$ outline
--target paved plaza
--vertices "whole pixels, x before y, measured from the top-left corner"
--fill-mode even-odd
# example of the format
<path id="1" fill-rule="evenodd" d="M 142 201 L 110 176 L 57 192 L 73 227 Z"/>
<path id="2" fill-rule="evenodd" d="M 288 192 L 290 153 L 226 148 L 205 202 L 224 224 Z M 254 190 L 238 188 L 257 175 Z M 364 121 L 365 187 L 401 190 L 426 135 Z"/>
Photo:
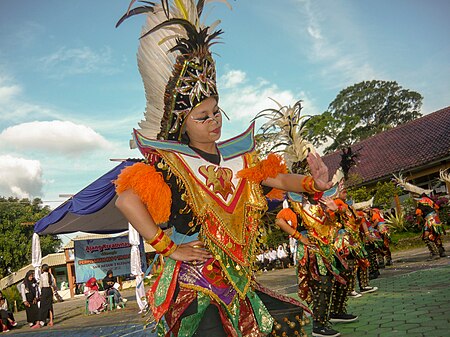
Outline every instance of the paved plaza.
<path id="1" fill-rule="evenodd" d="M 394 266 L 382 269 L 380 278 L 371 281 L 371 285 L 379 287 L 379 291 L 354 299 L 349 299 L 347 311 L 359 315 L 359 320 L 348 324 L 337 323 L 333 327 L 342 333 L 342 337 L 357 337 L 362 336 L 379 337 L 446 337 L 450 336 L 450 258 L 446 257 L 435 261 L 427 261 L 428 254 L 426 247 L 393 253 Z M 16 317 L 20 324 L 18 328 L 1 335 L 6 337 L 10 335 L 25 336 L 75 337 L 156 336 L 150 329 L 143 329 L 147 317 L 140 316 L 134 298 L 134 289 L 122 292 L 129 300 L 125 309 L 88 316 L 84 315 L 84 298 L 79 298 L 55 304 L 55 326 L 32 330 L 25 324 L 25 312 L 16 313 Z M 296 293 L 296 280 L 294 268 L 264 272 L 257 276 L 260 282 L 283 293 L 292 295 Z M 446 248 L 450 255 L 450 244 L 446 242 Z M 311 337 L 311 326 L 305 329 Z"/>

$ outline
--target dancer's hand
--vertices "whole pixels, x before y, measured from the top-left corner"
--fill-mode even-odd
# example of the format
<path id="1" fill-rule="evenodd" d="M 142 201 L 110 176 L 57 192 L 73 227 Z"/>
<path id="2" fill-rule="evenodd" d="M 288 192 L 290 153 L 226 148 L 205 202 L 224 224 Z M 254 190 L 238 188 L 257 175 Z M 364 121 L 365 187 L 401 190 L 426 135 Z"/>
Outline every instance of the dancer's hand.
<path id="1" fill-rule="evenodd" d="M 307 157 L 307 161 L 310 169 L 311 174 L 314 179 L 315 185 L 316 188 L 323 191 L 327 190 L 331 188 L 333 184 L 329 179 L 328 168 L 321 159 L 320 155 L 310 152 Z"/>
<path id="2" fill-rule="evenodd" d="M 204 245 L 201 241 L 194 241 L 187 243 L 178 245 L 177 248 L 170 256 L 173 260 L 184 261 L 190 262 L 191 261 L 203 262 L 208 259 L 213 257 L 211 253 L 204 249 Z"/>
<path id="3" fill-rule="evenodd" d="M 338 206 L 331 197 L 322 197 L 320 200 L 321 203 L 325 204 L 328 209 L 332 211 L 336 211 L 338 208 Z"/>

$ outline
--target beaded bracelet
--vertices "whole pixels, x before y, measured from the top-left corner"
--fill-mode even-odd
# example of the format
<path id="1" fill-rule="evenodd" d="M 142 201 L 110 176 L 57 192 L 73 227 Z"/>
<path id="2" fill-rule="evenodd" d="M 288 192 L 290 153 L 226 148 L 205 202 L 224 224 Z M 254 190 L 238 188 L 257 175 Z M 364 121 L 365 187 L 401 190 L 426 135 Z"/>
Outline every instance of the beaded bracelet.
<path id="1" fill-rule="evenodd" d="M 312 176 L 306 176 L 302 179 L 301 184 L 301 185 L 304 191 L 308 193 L 310 193 L 323 192 L 315 187 L 315 182 Z"/>
<path id="2" fill-rule="evenodd" d="M 148 240 L 145 241 L 152 246 L 157 252 L 166 257 L 170 255 L 177 249 L 177 245 L 163 232 L 161 228 L 158 228 L 158 229 L 155 235 L 152 239 Z"/>

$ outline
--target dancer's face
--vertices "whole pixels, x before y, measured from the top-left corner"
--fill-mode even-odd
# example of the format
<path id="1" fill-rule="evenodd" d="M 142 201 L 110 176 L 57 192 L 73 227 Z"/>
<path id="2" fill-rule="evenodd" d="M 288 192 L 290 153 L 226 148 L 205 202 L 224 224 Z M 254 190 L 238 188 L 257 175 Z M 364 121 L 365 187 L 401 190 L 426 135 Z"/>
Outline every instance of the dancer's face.
<path id="1" fill-rule="evenodd" d="M 211 96 L 203 101 L 190 112 L 186 119 L 185 123 L 186 131 L 190 139 L 191 145 L 195 146 L 196 143 L 208 143 L 215 142 L 221 137 L 222 115 L 218 106 L 217 100 Z"/>

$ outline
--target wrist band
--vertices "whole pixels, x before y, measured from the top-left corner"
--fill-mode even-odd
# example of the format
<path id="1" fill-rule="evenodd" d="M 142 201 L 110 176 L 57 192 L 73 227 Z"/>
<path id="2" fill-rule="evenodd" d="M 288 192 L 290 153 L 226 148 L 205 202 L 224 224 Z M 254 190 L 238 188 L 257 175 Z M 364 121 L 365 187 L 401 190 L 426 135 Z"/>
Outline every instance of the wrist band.
<path id="1" fill-rule="evenodd" d="M 302 180 L 301 185 L 304 191 L 308 193 L 312 193 L 321 192 L 323 191 L 317 189 L 314 185 L 315 185 L 315 182 L 312 176 L 305 176 Z"/>
<path id="2" fill-rule="evenodd" d="M 149 244 L 159 253 L 164 256 L 168 256 L 170 255 L 176 250 L 177 246 L 162 230 L 162 229 L 158 227 L 158 229 L 155 235 L 152 239 L 145 241 Z"/>
<path id="3" fill-rule="evenodd" d="M 300 240 L 302 236 L 301 233 L 296 230 L 290 235 L 295 239 L 298 240 Z"/>

